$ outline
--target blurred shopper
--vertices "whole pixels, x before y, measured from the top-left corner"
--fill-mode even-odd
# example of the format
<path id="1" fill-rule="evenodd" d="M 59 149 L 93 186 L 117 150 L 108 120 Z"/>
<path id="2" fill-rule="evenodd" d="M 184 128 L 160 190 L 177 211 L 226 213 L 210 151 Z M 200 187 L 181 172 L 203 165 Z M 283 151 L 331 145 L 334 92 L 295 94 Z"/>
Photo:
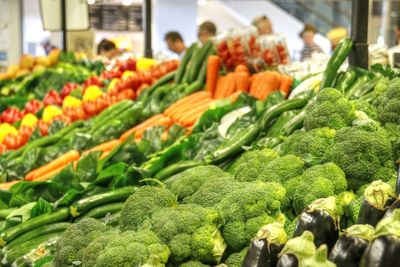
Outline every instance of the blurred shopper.
<path id="1" fill-rule="evenodd" d="M 202 44 L 206 43 L 209 39 L 215 36 L 217 32 L 217 28 L 216 28 L 215 24 L 209 21 L 206 21 L 201 24 L 200 25 L 198 29 L 198 38 L 201 44 Z"/>
<path id="2" fill-rule="evenodd" d="M 186 50 L 186 46 L 185 45 L 182 37 L 179 33 L 175 31 L 172 31 L 165 34 L 165 38 L 164 38 L 167 44 L 169 49 L 173 52 L 177 54 L 181 57 L 182 57 Z"/>
<path id="3" fill-rule="evenodd" d="M 314 41 L 314 37 L 317 32 L 317 31 L 314 25 L 310 24 L 305 24 L 305 26 L 303 30 L 300 34 L 300 36 L 303 40 L 304 44 L 304 48 L 301 52 L 301 60 L 304 60 L 312 57 L 310 56 L 315 52 L 319 53 L 323 53 L 323 51 L 320 46 L 317 45 Z"/>
<path id="4" fill-rule="evenodd" d="M 53 49 L 57 48 L 57 47 L 51 44 L 50 40 L 47 39 L 41 42 L 41 46 L 44 50 L 46 55 L 48 55 Z"/>
<path id="5" fill-rule="evenodd" d="M 113 59 L 118 53 L 118 51 L 116 45 L 113 41 L 105 39 L 104 39 L 98 44 L 97 49 L 97 54 L 100 56 L 109 60 Z"/>
<path id="6" fill-rule="evenodd" d="M 273 33 L 272 24 L 270 20 L 267 16 L 263 15 L 254 19 L 252 23 L 257 29 L 259 34 L 262 35 L 268 35 Z"/>
<path id="7" fill-rule="evenodd" d="M 328 32 L 326 36 L 329 40 L 331 43 L 331 50 L 333 51 L 341 40 L 348 37 L 348 32 L 346 28 L 342 27 L 335 27 Z"/>

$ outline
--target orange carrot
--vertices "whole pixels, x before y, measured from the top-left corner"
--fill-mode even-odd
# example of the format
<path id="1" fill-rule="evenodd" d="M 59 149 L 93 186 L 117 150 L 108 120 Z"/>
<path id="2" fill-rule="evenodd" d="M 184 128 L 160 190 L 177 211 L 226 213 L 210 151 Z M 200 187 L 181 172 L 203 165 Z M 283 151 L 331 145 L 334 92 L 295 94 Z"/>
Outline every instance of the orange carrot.
<path id="1" fill-rule="evenodd" d="M 112 151 L 106 151 L 101 154 L 100 159 L 103 159 L 107 157 L 111 152 Z"/>
<path id="2" fill-rule="evenodd" d="M 285 74 L 282 74 L 281 77 L 281 82 L 279 90 L 286 96 L 290 93 L 290 89 L 292 85 L 293 81 L 293 77 L 290 76 Z"/>
<path id="3" fill-rule="evenodd" d="M 153 122 L 154 123 L 146 127 L 139 128 L 135 133 L 135 138 L 141 138 L 141 137 L 145 131 L 151 127 L 158 126 L 164 126 L 167 128 L 171 125 L 172 121 L 169 117 L 163 117 L 159 119 Z"/>
<path id="4" fill-rule="evenodd" d="M 227 75 L 226 86 L 222 97 L 225 98 L 229 96 L 230 95 L 235 92 L 236 88 L 236 84 L 235 75 L 234 73 L 230 73 Z"/>
<path id="5" fill-rule="evenodd" d="M 252 80 L 250 90 L 250 94 L 255 97 L 257 97 L 257 91 L 260 86 L 260 84 L 262 81 L 262 73 L 257 73 L 252 76 Z"/>
<path id="6" fill-rule="evenodd" d="M 210 97 L 205 99 L 201 100 L 196 103 L 194 103 L 190 105 L 184 107 L 171 117 L 175 121 L 180 121 L 188 112 L 190 113 L 191 111 L 199 106 L 206 104 L 209 104 L 211 101 Z"/>
<path id="7" fill-rule="evenodd" d="M 50 162 L 49 163 L 29 172 L 25 177 L 25 180 L 34 180 L 38 177 L 43 176 L 43 175 L 52 171 L 68 163 L 72 162 L 80 158 L 80 153 L 76 150 L 71 150 L 58 158 Z"/>
<path id="8" fill-rule="evenodd" d="M 236 67 L 234 72 L 236 73 L 241 72 L 249 73 L 249 71 L 247 67 L 247 66 L 244 65 L 244 64 L 240 64 L 237 66 Z"/>
<path id="9" fill-rule="evenodd" d="M 243 94 L 243 91 L 239 90 L 235 92 L 228 97 L 231 103 L 232 103 L 236 102 L 237 99 L 242 92 Z"/>
<path id="10" fill-rule="evenodd" d="M 206 82 L 206 91 L 211 93 L 212 95 L 215 90 L 217 83 L 218 79 L 218 75 L 220 67 L 220 59 L 217 55 L 212 55 L 208 57 L 207 65 Z"/>
<path id="11" fill-rule="evenodd" d="M 58 168 L 51 171 L 35 178 L 31 181 L 47 181 L 49 180 L 56 175 L 61 172 L 64 168 L 68 166 L 69 162 L 68 164 L 63 165 Z M 77 161 L 74 162 L 75 167 L 73 168 L 76 168 L 76 165 Z"/>
<path id="12" fill-rule="evenodd" d="M 203 113 L 208 110 L 209 106 L 210 105 L 202 105 L 192 111 L 194 112 L 189 113 L 183 118 L 182 119 L 181 124 L 186 127 L 192 125 L 196 122 L 198 118 L 200 118 Z"/>
<path id="13" fill-rule="evenodd" d="M 0 190 L 8 190 L 15 184 L 19 183 L 21 181 L 19 180 L 15 180 L 13 181 L 2 183 L 0 185 Z"/>
<path id="14" fill-rule="evenodd" d="M 224 90 L 226 78 L 228 76 L 219 76 L 218 80 L 217 81 L 217 85 L 215 90 L 213 94 L 214 99 L 217 99 L 222 97 Z"/>
<path id="15" fill-rule="evenodd" d="M 170 116 L 177 110 L 181 108 L 181 106 L 182 106 L 188 103 L 197 101 L 199 99 L 207 98 L 211 97 L 211 93 L 203 91 L 200 91 L 188 96 L 181 99 L 176 102 L 166 109 L 164 113 L 165 115 Z"/>
<path id="16" fill-rule="evenodd" d="M 247 92 L 249 89 L 249 74 L 245 72 L 238 72 L 233 75 L 235 76 L 236 90 L 238 90 Z"/>
<path id="17" fill-rule="evenodd" d="M 260 87 L 258 88 L 257 97 L 260 99 L 265 99 L 270 93 L 274 91 L 279 90 L 280 84 L 280 74 L 277 72 L 269 71 L 265 71 L 263 74 L 262 83 Z"/>
<path id="18" fill-rule="evenodd" d="M 96 151 L 107 151 L 111 150 L 115 147 L 121 143 L 121 140 L 117 139 L 113 139 L 113 140 L 108 141 L 104 143 L 98 145 L 84 152 L 83 155 L 85 155 L 91 152 Z"/>
<path id="19" fill-rule="evenodd" d="M 139 129 L 141 128 L 145 128 L 150 125 L 155 121 L 159 119 L 164 117 L 164 115 L 162 114 L 157 114 L 144 121 L 140 124 L 130 129 L 124 133 L 120 136 L 120 141 L 124 141 L 131 135 Z"/>
<path id="20" fill-rule="evenodd" d="M 191 115 L 195 114 L 204 109 L 209 107 L 209 106 L 212 101 L 208 101 L 200 104 L 200 103 L 194 107 L 190 110 L 185 113 L 181 114 L 181 115 L 178 120 L 179 124 L 180 123 L 184 122 L 186 118 L 190 117 Z"/>

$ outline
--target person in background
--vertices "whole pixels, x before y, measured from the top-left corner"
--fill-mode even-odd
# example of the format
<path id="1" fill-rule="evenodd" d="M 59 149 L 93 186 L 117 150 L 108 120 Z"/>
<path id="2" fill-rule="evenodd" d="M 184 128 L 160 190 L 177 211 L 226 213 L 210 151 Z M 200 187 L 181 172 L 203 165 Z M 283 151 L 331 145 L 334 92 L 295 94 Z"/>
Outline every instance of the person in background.
<path id="1" fill-rule="evenodd" d="M 331 51 L 333 51 L 341 40 L 347 37 L 348 37 L 348 32 L 346 28 L 342 27 L 336 27 L 332 29 L 326 34 L 326 36 L 329 40 L 331 43 Z"/>
<path id="2" fill-rule="evenodd" d="M 165 38 L 164 38 L 167 44 L 169 49 L 173 52 L 179 55 L 179 57 L 182 57 L 186 50 L 186 46 L 185 45 L 182 37 L 179 33 L 175 31 L 172 31 L 165 34 Z"/>
<path id="3" fill-rule="evenodd" d="M 113 58 L 117 55 L 117 48 L 114 42 L 111 41 L 106 39 L 104 39 L 98 44 L 97 49 L 97 54 L 102 57 L 109 59 L 109 60 Z"/>
<path id="4" fill-rule="evenodd" d="M 264 15 L 259 17 L 258 17 L 253 20 L 252 24 L 256 27 L 259 34 L 260 35 L 268 35 L 273 33 L 272 24 L 268 17 Z"/>
<path id="5" fill-rule="evenodd" d="M 317 31 L 314 25 L 310 24 L 305 24 L 305 26 L 303 30 L 300 34 L 300 36 L 303 40 L 304 44 L 304 48 L 301 52 L 301 59 L 302 61 L 306 59 L 311 58 L 312 53 L 316 52 L 321 53 L 323 53 L 323 51 L 314 41 L 314 37 Z"/>
<path id="6" fill-rule="evenodd" d="M 41 46 L 44 50 L 46 55 L 48 55 L 53 49 L 57 48 L 57 47 L 51 44 L 50 40 L 46 40 L 48 39 L 45 40 L 41 42 Z"/>
<path id="7" fill-rule="evenodd" d="M 216 35 L 217 31 L 215 24 L 209 21 L 206 21 L 201 24 L 200 25 L 198 29 L 198 38 L 201 44 L 205 44 L 208 40 Z"/>

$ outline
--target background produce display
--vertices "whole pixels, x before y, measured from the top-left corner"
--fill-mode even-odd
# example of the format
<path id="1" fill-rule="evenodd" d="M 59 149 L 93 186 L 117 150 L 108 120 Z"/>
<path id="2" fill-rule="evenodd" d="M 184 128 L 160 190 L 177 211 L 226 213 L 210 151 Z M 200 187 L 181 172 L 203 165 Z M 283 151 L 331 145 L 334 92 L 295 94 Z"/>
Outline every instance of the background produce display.
<path id="1" fill-rule="evenodd" d="M 223 66 L 223 57 L 217 56 L 211 41 L 201 47 L 191 45 L 178 67 L 176 62 L 164 62 L 150 71 L 157 80 L 146 83 L 140 80 L 141 71 L 121 72 L 114 70 L 100 75 L 101 84 L 86 85 L 94 100 L 112 92 L 134 91 L 135 97 L 122 99 L 84 120 L 78 119 L 44 137 L 33 140 L 16 150 L 7 150 L 0 155 L 0 172 L 4 183 L 0 184 L 0 238 L 2 265 L 65 266 L 196 266 L 384 266 L 397 259 L 400 216 L 398 195 L 400 191 L 396 163 L 399 156 L 400 132 L 399 98 L 400 78 L 396 70 L 377 65 L 368 70 L 353 68 L 339 71 L 352 46 L 351 40 L 344 40 L 337 48 L 322 75 L 311 75 L 299 81 L 277 71 L 269 70 L 252 73 L 246 65 L 239 64 L 228 73 Z"/>

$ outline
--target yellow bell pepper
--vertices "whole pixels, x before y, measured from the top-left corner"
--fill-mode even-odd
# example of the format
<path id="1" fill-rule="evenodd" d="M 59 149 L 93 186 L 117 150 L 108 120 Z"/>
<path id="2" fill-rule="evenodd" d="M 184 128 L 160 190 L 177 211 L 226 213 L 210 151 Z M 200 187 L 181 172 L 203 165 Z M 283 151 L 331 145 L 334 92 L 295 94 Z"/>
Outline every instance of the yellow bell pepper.
<path id="1" fill-rule="evenodd" d="M 133 71 L 127 70 L 123 72 L 121 76 L 122 79 L 125 79 L 129 77 L 135 76 L 137 74 Z"/>
<path id="2" fill-rule="evenodd" d="M 27 126 L 33 128 L 38 122 L 38 118 L 34 115 L 31 113 L 27 113 L 29 114 L 26 114 L 23 118 L 21 122 L 21 127 L 23 126 Z"/>
<path id="3" fill-rule="evenodd" d="M 18 130 L 13 126 L 8 123 L 3 123 L 1 124 L 0 125 L 0 143 L 2 143 L 6 136 L 10 134 L 16 135 L 18 134 Z"/>
<path id="4" fill-rule="evenodd" d="M 44 122 L 48 122 L 52 120 L 55 117 L 63 114 L 62 110 L 58 107 L 53 105 L 49 105 L 51 106 L 48 106 L 43 110 L 42 119 Z"/>
<path id="5" fill-rule="evenodd" d="M 110 92 L 120 80 L 121 79 L 115 78 L 113 78 L 110 82 L 107 88 L 107 92 Z"/>
<path id="6" fill-rule="evenodd" d="M 62 107 L 64 108 L 62 109 L 70 108 L 81 107 L 82 105 L 82 101 L 78 98 L 71 96 L 66 96 L 63 101 Z"/>
<path id="7" fill-rule="evenodd" d="M 103 95 L 103 93 L 101 89 L 97 86 L 95 85 L 91 85 L 86 88 L 83 98 L 83 101 L 92 101 Z"/>
<path id="8" fill-rule="evenodd" d="M 137 60 L 136 64 L 136 68 L 138 71 L 142 71 L 149 70 L 151 66 L 152 66 L 157 63 L 156 62 L 154 59 L 146 58 L 141 58 Z"/>

